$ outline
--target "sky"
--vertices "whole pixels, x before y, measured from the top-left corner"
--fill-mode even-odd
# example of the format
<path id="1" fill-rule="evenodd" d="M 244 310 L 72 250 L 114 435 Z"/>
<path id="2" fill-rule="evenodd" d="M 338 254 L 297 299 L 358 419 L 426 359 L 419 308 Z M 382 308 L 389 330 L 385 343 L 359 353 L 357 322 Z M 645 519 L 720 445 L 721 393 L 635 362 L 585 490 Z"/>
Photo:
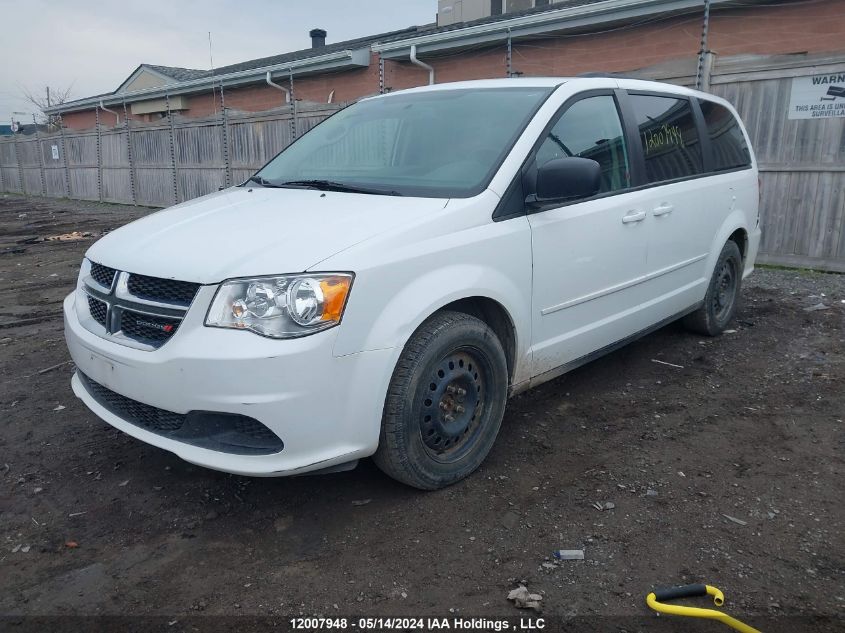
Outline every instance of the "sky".
<path id="1" fill-rule="evenodd" d="M 32 113 L 35 108 L 21 96 L 25 89 L 43 94 L 45 85 L 59 90 L 71 86 L 71 100 L 113 91 L 142 63 L 204 69 L 210 68 L 208 32 L 212 34 L 214 67 L 311 47 L 308 32 L 315 27 L 328 31 L 327 43 L 434 22 L 438 0 L 239 0 L 166 0 L 162 2 L 144 2 L 100 0 L 0 0 L 0 14 L 3 25 L 0 51 L 0 123 L 8 123 L 13 111 Z M 31 121 L 31 115 L 16 114 L 14 119 Z"/>

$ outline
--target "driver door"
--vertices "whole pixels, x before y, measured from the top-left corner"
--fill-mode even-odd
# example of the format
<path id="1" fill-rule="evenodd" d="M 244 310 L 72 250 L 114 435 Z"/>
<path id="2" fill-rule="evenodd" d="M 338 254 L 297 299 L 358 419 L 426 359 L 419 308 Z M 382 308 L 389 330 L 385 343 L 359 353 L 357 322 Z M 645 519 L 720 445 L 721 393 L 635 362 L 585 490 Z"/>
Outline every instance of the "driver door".
<path id="1" fill-rule="evenodd" d="M 528 171 L 528 183 L 544 163 L 552 159 L 574 156 L 596 160 L 602 168 L 601 188 L 598 194 L 586 199 L 566 202 L 529 214 L 533 249 L 532 327 L 533 377 L 559 371 L 588 358 L 590 354 L 647 327 L 639 308 L 647 300 L 641 281 L 646 272 L 649 222 L 641 193 L 631 191 L 631 159 L 614 90 L 609 90 L 578 97 L 566 103 L 535 153 L 534 162 Z"/>

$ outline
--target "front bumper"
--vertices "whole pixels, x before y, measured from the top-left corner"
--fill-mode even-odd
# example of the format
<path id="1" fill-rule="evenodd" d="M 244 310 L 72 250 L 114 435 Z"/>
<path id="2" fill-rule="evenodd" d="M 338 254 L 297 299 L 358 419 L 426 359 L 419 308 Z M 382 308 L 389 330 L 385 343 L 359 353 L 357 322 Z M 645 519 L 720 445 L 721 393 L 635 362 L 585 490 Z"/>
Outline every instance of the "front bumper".
<path id="1" fill-rule="evenodd" d="M 203 410 L 252 417 L 273 431 L 284 443 L 284 450 L 270 455 L 241 455 L 204 448 L 167 438 L 125 420 L 99 404 L 76 374 L 71 381 L 74 392 L 96 415 L 115 427 L 143 441 L 172 452 L 188 462 L 218 470 L 245 475 L 270 476 L 302 473 L 334 466 L 373 454 L 377 447 L 384 399 L 394 360 L 391 348 L 335 357 L 332 352 L 338 328 L 298 339 L 272 340 L 247 332 L 203 327 L 204 310 L 190 309 L 178 332 L 161 349 L 147 351 L 131 348 L 97 336 L 83 327 L 76 315 L 74 292 L 64 300 L 65 335 L 72 359 L 83 374 L 111 391 L 141 403 L 180 415 Z M 194 302 L 195 309 L 207 304 L 215 289 L 203 287 Z"/>

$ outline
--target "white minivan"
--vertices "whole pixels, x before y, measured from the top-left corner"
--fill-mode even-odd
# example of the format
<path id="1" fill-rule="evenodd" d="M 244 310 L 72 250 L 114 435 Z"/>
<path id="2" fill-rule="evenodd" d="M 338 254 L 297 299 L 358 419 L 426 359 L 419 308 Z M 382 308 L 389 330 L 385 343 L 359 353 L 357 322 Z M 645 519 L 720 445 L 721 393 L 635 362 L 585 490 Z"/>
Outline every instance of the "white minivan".
<path id="1" fill-rule="evenodd" d="M 510 396 L 548 380 L 678 318 L 703 335 L 718 335 L 734 316 L 742 278 L 752 272 L 760 237 L 757 167 L 746 133 L 732 105 L 714 96 L 671 85 L 615 77 L 500 79 L 428 86 L 362 100 L 335 114 L 290 145 L 245 183 L 153 214 L 108 234 L 87 251 L 75 290 L 64 302 L 66 339 L 76 368 L 72 389 L 95 414 L 120 430 L 199 465 L 237 474 L 271 476 L 347 469 L 368 455 L 390 476 L 421 489 L 437 489 L 464 478 L 481 464 L 495 441 Z"/>

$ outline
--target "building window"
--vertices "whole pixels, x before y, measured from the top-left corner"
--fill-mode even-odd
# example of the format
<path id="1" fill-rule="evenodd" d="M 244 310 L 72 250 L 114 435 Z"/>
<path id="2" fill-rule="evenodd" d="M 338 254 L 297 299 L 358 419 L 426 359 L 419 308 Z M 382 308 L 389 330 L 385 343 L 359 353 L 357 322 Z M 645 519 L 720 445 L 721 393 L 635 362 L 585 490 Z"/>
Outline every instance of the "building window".
<path id="1" fill-rule="evenodd" d="M 495 16 L 502 14 L 502 6 L 503 0 L 491 0 L 491 15 Z"/>

